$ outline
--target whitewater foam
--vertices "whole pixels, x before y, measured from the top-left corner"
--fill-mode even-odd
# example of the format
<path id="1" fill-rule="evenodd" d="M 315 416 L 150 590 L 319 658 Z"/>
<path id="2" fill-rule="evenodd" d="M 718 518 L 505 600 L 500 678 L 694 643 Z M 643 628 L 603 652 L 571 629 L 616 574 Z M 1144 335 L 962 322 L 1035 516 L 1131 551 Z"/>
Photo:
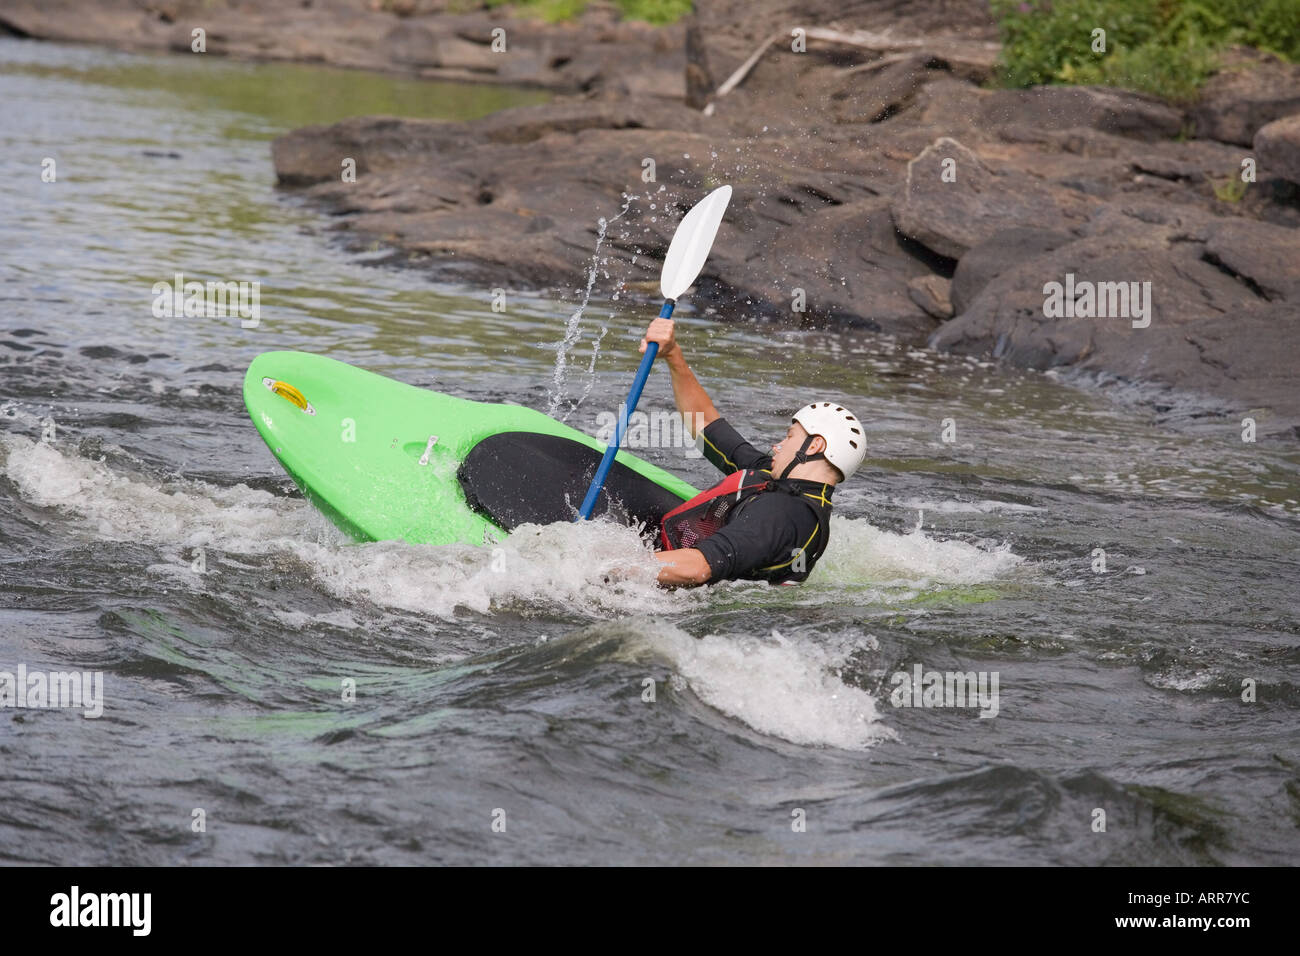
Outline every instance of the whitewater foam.
<path id="1" fill-rule="evenodd" d="M 460 608 L 484 613 L 507 608 L 531 612 L 575 613 L 593 618 L 642 610 L 650 599 L 667 612 L 698 605 L 703 593 L 664 592 L 654 584 L 658 566 L 634 529 L 610 522 L 560 523 L 546 526 L 524 525 L 495 547 L 412 545 L 399 542 L 352 543 L 305 500 L 279 497 L 241 484 L 224 488 L 196 480 L 161 482 L 114 472 L 107 464 L 62 453 L 56 444 L 33 441 L 23 436 L 3 436 L 4 472 L 29 504 L 61 510 L 80 519 L 72 530 L 104 540 L 138 542 L 159 547 L 176 564 L 150 565 L 149 572 L 168 577 L 175 584 L 206 580 L 189 572 L 195 548 L 208 548 L 207 570 L 218 572 L 225 558 L 214 552 L 254 555 L 287 551 L 307 567 L 316 583 L 337 598 L 367 600 L 380 606 L 450 617 Z"/>
<path id="2" fill-rule="evenodd" d="M 830 545 L 809 579 L 819 585 L 860 585 L 864 583 L 904 583 L 919 587 L 935 584 L 952 585 L 973 585 L 998 579 L 1023 563 L 1024 559 L 1012 553 L 1007 543 L 983 543 L 979 545 L 960 540 L 938 540 L 927 536 L 918 528 L 904 535 L 879 529 L 864 520 L 832 516 Z"/>
<path id="3" fill-rule="evenodd" d="M 682 680 L 702 702 L 761 733 L 797 744 L 863 750 L 898 734 L 882 721 L 875 696 L 842 680 L 838 673 L 853 652 L 877 650 L 876 640 L 868 635 L 828 640 L 824 634 L 787 637 L 773 629 L 766 637 L 731 633 L 711 634 L 698 638 L 661 619 L 644 628 L 630 643 L 632 649 L 647 649 L 668 659 Z"/>
<path id="4" fill-rule="evenodd" d="M 1005 545 L 986 548 L 964 541 L 936 541 L 918 530 L 902 535 L 875 528 L 863 519 L 832 518 L 832 541 L 805 588 L 771 588 L 762 583 L 734 582 L 716 588 L 667 592 L 655 586 L 658 564 L 635 529 L 604 521 L 521 526 L 501 543 L 487 548 L 468 545 L 409 545 L 401 542 L 351 543 L 305 500 L 278 496 L 240 484 L 225 488 L 194 479 L 160 481 L 118 472 L 104 462 L 63 453 L 57 443 L 36 442 L 23 436 L 2 436 L 3 470 L 27 502 L 77 516 L 69 531 L 111 541 L 130 541 L 156 546 L 170 563 L 150 565 L 149 571 L 179 583 L 186 579 L 197 548 L 206 548 L 208 572 L 249 567 L 232 556 L 281 552 L 296 556 L 318 586 L 339 599 L 368 601 L 381 607 L 451 617 L 460 609 L 485 614 L 508 609 L 526 613 L 574 614 L 592 619 L 641 613 L 649 606 L 667 615 L 707 606 L 712 593 L 788 603 L 897 581 L 917 590 L 936 584 L 973 584 L 992 580 L 1022 563 Z M 195 587 L 209 582 L 195 576 Z"/>

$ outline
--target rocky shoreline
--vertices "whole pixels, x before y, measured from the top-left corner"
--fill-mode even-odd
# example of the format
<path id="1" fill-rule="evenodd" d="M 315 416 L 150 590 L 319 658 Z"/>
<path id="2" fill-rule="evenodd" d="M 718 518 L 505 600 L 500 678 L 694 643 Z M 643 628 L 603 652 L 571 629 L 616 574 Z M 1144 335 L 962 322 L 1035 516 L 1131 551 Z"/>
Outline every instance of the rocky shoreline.
<path id="1" fill-rule="evenodd" d="M 598 253 L 602 289 L 649 290 L 680 212 L 718 183 L 730 182 L 737 191 L 694 299 L 733 319 L 758 317 L 801 326 L 847 325 L 887 333 L 906 341 L 1042 369 L 1070 367 L 1212 395 L 1259 422 L 1259 435 L 1300 438 L 1300 200 L 1300 67 L 1244 50 L 1208 83 L 1199 102 L 1184 108 L 1128 92 L 1093 87 L 984 88 L 996 51 L 996 30 L 980 3 L 860 4 L 847 16 L 830 3 L 801 4 L 797 18 L 776 3 L 701 3 L 697 19 L 665 28 L 620 23 L 600 5 L 571 25 L 534 24 L 488 11 L 451 15 L 424 3 L 407 16 L 321 1 L 252 15 L 232 6 L 211 12 L 228 54 L 311 60 L 445 77 L 460 69 L 480 80 L 541 85 L 562 93 L 549 104 L 510 110 L 464 124 L 367 117 L 294 131 L 273 144 L 279 182 L 312 196 L 358 246 L 380 240 L 399 258 L 490 287 L 572 288 Z M 24 35 L 174 49 L 188 34 L 183 6 L 153 25 L 135 4 L 64 4 L 119 13 L 81 19 L 78 37 L 42 25 L 53 4 L 8 3 L 0 22 Z M 475 44 L 493 65 L 476 73 L 458 43 Z M 493 26 L 503 26 L 513 47 L 496 55 L 486 46 Z M 1052 282 L 1072 291 L 1064 311 L 1046 304 Z M 791 50 L 790 30 L 806 29 L 806 53 Z M 356 162 L 355 183 L 339 175 L 348 158 Z"/>
<path id="2" fill-rule="evenodd" d="M 205 54 L 247 60 L 301 62 L 405 74 L 430 79 L 531 86 L 576 94 L 603 89 L 681 97 L 685 94 L 684 25 L 656 28 L 644 23 L 621 21 L 612 6 L 596 4 L 578 22 L 551 24 L 511 15 L 511 8 L 467 10 L 453 0 L 280 0 L 8 0 L 0 6 L 0 32 L 39 39 L 111 46 L 127 50 L 193 53 L 193 30 L 203 29 Z M 492 50 L 493 30 L 505 30 L 505 53 Z"/>

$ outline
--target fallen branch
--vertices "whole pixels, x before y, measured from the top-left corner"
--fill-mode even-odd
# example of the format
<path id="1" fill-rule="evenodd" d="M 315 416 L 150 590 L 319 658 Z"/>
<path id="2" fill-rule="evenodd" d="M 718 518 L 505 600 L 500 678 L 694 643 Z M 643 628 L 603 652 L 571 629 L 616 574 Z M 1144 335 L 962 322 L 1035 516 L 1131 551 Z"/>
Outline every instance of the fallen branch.
<path id="1" fill-rule="evenodd" d="M 867 64 L 853 68 L 852 73 L 865 73 L 905 59 L 922 50 L 946 61 L 987 70 L 995 65 L 1000 48 L 998 43 L 948 40 L 897 38 L 885 33 L 866 31 L 842 31 L 819 27 L 809 27 L 804 30 L 808 39 L 851 46 L 882 53 L 890 51 L 912 51 L 891 53 Z M 716 90 L 711 99 L 717 100 L 729 93 L 744 81 L 770 47 L 784 36 L 784 32 L 777 32 L 766 38 L 753 52 Z M 705 115 L 712 115 L 713 105 L 712 101 L 704 110 Z"/>
<path id="2" fill-rule="evenodd" d="M 846 77 L 873 72 L 890 64 L 911 59 L 917 54 L 913 52 L 901 52 L 884 56 L 870 62 L 849 68 L 845 72 Z"/>
<path id="3" fill-rule="evenodd" d="M 819 27 L 804 28 L 808 39 L 845 44 L 881 52 L 890 50 L 911 49 L 919 48 L 928 42 L 924 40 L 895 38 L 886 33 L 879 33 L 857 30 L 848 32 Z"/>
<path id="4" fill-rule="evenodd" d="M 987 70 L 994 66 L 1001 48 L 999 43 L 953 39 L 926 38 L 922 39 L 893 37 L 887 33 L 878 33 L 867 31 L 843 31 L 811 26 L 804 31 L 809 39 L 846 45 L 881 53 L 901 50 L 924 51 L 947 61 Z"/>
<path id="5" fill-rule="evenodd" d="M 715 93 L 715 99 L 726 95 L 743 81 L 752 70 L 766 51 L 782 34 L 778 32 L 771 35 L 751 54 L 749 58 L 718 87 Z"/>

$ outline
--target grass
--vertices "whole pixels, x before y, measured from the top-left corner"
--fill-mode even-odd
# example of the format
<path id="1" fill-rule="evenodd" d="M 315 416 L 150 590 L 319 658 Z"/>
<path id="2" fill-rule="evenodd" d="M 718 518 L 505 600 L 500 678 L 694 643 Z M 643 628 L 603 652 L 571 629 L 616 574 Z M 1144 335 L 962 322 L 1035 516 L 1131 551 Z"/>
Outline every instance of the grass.
<path id="1" fill-rule="evenodd" d="M 1290 62 L 1300 62 L 1300 0 L 991 0 L 991 9 L 1002 30 L 1003 50 L 998 81 L 1011 88 L 1054 83 L 1108 85 L 1137 91 L 1184 103 L 1194 100 L 1202 84 L 1220 64 L 1220 52 L 1234 43 L 1270 52 Z M 1094 30 L 1105 30 L 1105 52 L 1094 50 Z"/>
<path id="2" fill-rule="evenodd" d="M 691 11 L 691 0 L 614 0 L 624 19 L 644 21 L 656 25 L 664 25 L 674 22 Z M 485 0 L 485 5 L 490 8 L 510 4 L 521 12 L 549 22 L 558 22 L 575 18 L 583 12 L 590 0 Z"/>

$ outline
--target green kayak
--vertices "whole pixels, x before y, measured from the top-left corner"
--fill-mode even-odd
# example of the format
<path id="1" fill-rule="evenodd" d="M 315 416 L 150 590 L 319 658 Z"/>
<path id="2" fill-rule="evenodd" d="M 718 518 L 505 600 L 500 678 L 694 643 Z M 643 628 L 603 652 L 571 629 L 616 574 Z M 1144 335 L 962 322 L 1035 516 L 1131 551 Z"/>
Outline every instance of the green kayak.
<path id="1" fill-rule="evenodd" d="M 252 420 L 271 451 L 305 496 L 347 534 L 359 541 L 398 540 L 419 544 L 493 543 L 521 524 L 574 520 L 606 445 L 540 412 L 517 405 L 474 402 L 419 388 L 327 358 L 302 352 L 280 351 L 261 354 L 249 366 L 244 383 L 244 400 Z M 625 451 L 619 452 L 593 517 L 606 516 L 653 531 L 664 513 L 697 493 L 687 482 Z"/>

